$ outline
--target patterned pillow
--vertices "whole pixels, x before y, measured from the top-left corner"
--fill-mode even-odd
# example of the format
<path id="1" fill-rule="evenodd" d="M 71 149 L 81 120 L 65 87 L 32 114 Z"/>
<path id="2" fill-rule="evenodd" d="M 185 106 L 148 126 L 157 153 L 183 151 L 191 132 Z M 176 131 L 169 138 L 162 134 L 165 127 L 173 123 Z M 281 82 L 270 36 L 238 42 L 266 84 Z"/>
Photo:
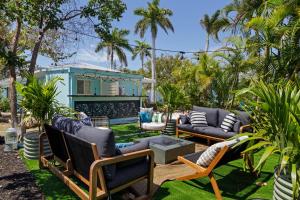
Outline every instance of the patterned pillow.
<path id="1" fill-rule="evenodd" d="M 219 142 L 213 145 L 206 149 L 207 150 L 203 152 L 197 161 L 197 164 L 203 167 L 208 167 L 212 161 L 216 156 L 221 149 L 226 146 L 227 146 L 230 148 L 232 147 L 239 142 L 248 138 L 248 136 L 241 136 L 241 137 L 234 139 L 222 142 Z"/>
<path id="2" fill-rule="evenodd" d="M 197 161 L 197 164 L 203 167 L 208 167 L 218 153 L 221 149 L 220 145 L 216 145 L 219 143 L 217 143 L 213 145 L 208 148 L 202 153 Z"/>
<path id="3" fill-rule="evenodd" d="M 236 121 L 237 121 L 236 117 L 234 113 L 228 113 L 230 114 L 226 115 L 221 125 L 221 128 L 226 132 L 228 132 L 232 130 Z"/>
<path id="4" fill-rule="evenodd" d="M 206 118 L 206 114 L 207 113 L 203 112 L 192 111 L 190 114 L 190 118 L 192 126 L 195 127 L 204 127 L 208 126 Z"/>
<path id="5" fill-rule="evenodd" d="M 156 112 L 157 113 L 153 113 L 152 119 L 152 123 L 153 122 L 161 123 L 162 121 L 162 113 Z"/>

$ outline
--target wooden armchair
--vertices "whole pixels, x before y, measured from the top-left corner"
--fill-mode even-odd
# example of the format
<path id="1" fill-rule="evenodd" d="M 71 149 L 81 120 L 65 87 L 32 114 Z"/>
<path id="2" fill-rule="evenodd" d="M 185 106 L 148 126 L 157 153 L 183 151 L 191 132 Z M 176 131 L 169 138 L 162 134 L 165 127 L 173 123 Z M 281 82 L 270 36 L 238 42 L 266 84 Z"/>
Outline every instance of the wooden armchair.
<path id="1" fill-rule="evenodd" d="M 216 199 L 221 200 L 222 198 L 219 188 L 213 174 L 213 169 L 214 169 L 225 154 L 229 148 L 225 145 L 218 153 L 207 168 L 201 166 L 197 164 L 196 163 L 199 157 L 203 152 L 198 152 L 184 156 L 178 156 L 178 160 L 183 163 L 192 168 L 195 170 L 195 173 L 193 174 L 181 177 L 178 177 L 177 180 L 188 180 L 195 179 L 208 176 L 212 185 L 215 195 Z"/>
<path id="2" fill-rule="evenodd" d="M 129 186 L 143 179 L 147 179 L 147 194 L 151 193 L 153 182 L 154 155 L 152 150 L 148 149 L 106 158 L 101 158 L 98 151 L 96 144 L 89 142 L 67 133 L 60 132 L 60 134 L 53 134 L 58 138 L 62 137 L 63 145 L 54 145 L 50 141 L 53 139 L 48 139 L 53 152 L 54 156 L 50 157 L 46 157 L 41 154 L 40 159 L 41 167 L 46 167 L 57 176 L 73 191 L 82 199 L 89 199 L 91 200 L 104 198 Z M 53 160 L 57 161 L 58 155 L 57 153 L 65 147 L 68 157 L 65 165 L 66 169 L 61 169 L 51 162 Z M 70 176 L 75 176 L 85 184 L 88 186 L 88 194 L 72 180 Z M 115 169 L 117 168 L 115 176 L 111 179 L 107 177 L 111 169 Z M 43 149 L 43 143 L 41 143 L 41 149 Z M 124 167 L 116 167 L 120 165 Z M 41 138 L 46 136 L 42 135 Z"/>

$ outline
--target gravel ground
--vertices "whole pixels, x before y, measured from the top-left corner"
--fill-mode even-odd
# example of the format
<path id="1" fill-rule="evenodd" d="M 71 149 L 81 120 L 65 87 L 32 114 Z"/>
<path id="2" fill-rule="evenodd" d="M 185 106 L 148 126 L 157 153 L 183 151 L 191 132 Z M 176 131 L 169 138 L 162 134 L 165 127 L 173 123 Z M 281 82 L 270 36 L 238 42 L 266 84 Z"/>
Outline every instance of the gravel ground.
<path id="1" fill-rule="evenodd" d="M 3 137 L 0 137 L 0 200 L 31 199 L 29 200 L 45 199 L 42 193 L 35 183 L 35 179 L 31 173 L 27 171 L 25 166 L 18 154 L 18 152 L 12 152 L 8 153 L 3 151 L 4 149 L 4 144 Z"/>

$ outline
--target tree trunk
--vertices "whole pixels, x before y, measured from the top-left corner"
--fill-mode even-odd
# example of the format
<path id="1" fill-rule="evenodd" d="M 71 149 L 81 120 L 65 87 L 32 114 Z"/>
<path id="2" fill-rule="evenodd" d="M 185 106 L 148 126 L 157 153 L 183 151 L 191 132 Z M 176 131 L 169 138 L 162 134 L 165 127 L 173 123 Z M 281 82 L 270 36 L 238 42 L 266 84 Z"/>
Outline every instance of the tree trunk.
<path id="1" fill-rule="evenodd" d="M 156 73 L 156 65 L 155 61 L 156 63 L 155 47 L 155 39 L 156 39 L 154 34 L 152 34 L 152 56 L 151 63 L 152 79 L 151 86 L 150 97 L 150 101 L 151 103 L 155 103 L 156 99 L 155 101 L 155 89 Z"/>
<path id="2" fill-rule="evenodd" d="M 141 59 L 142 71 L 144 71 L 144 56 L 141 56 Z"/>
<path id="3" fill-rule="evenodd" d="M 38 56 L 38 55 L 40 48 L 44 35 L 45 31 L 43 31 L 39 33 L 38 41 L 36 42 L 32 51 L 32 55 L 30 64 L 29 69 L 29 74 L 33 75 L 35 70 L 37 60 Z"/>
<path id="4" fill-rule="evenodd" d="M 11 127 L 14 127 L 14 129 L 17 125 L 17 97 L 15 84 L 16 80 L 16 71 L 15 66 L 11 63 L 9 67 L 9 91 L 10 103 L 11 121 Z M 12 42 L 12 51 L 13 55 L 16 55 L 17 53 L 17 49 L 20 36 L 21 28 L 21 19 L 18 18 L 16 24 L 16 32 Z"/>
<path id="5" fill-rule="evenodd" d="M 111 53 L 110 59 L 111 65 L 111 69 L 113 69 L 113 56 L 114 58 L 113 52 L 113 48 L 111 45 L 110 49 Z"/>
<path id="6" fill-rule="evenodd" d="M 206 45 L 205 50 L 206 48 L 206 54 L 208 52 L 209 48 L 209 34 L 207 34 L 206 39 Z"/>

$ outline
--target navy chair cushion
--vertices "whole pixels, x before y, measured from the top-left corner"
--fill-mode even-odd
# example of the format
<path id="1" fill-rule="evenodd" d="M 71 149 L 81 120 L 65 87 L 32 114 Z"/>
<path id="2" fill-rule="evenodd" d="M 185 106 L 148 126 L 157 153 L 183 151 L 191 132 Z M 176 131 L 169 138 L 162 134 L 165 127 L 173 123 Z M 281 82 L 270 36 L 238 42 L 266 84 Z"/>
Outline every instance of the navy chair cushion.
<path id="1" fill-rule="evenodd" d="M 221 128 L 211 127 L 195 127 L 194 129 L 199 133 L 201 133 L 211 136 L 220 138 L 225 139 L 231 138 L 232 137 L 238 133 L 232 132 L 224 132 Z"/>

